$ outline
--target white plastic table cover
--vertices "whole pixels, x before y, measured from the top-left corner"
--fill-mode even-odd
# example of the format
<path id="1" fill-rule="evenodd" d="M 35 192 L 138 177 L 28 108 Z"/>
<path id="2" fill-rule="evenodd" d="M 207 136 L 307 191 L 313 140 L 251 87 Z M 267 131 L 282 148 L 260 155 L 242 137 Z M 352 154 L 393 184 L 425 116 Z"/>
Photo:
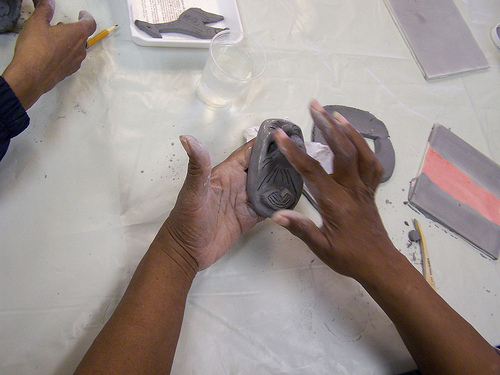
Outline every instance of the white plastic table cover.
<path id="1" fill-rule="evenodd" d="M 420 251 L 417 244 L 406 246 L 414 217 L 423 225 L 439 294 L 474 326 L 491 344 L 500 345 L 500 264 L 405 205 L 410 180 L 416 176 L 433 123 L 440 122 L 494 160 L 500 163 L 500 50 L 491 42 L 490 29 L 500 21 L 499 0 L 455 0 L 457 5 L 492 67 L 488 70 L 430 82 L 425 81 L 382 0 L 238 0 L 244 30 L 262 43 L 268 54 L 267 71 L 226 109 L 209 109 L 197 97 L 195 89 L 209 50 L 140 47 L 131 42 L 126 1 L 58 0 L 53 23 L 76 21 L 79 9 L 87 9 L 95 16 L 99 30 L 118 23 L 120 29 L 90 49 L 80 70 L 56 86 L 30 109 L 31 126 L 14 140 L 0 166 L 0 374 L 71 374 L 98 332 L 114 310 L 138 262 L 171 209 L 186 172 L 187 158 L 177 137 L 182 134 L 192 134 L 209 147 L 214 165 L 243 143 L 243 130 L 268 118 L 285 117 L 300 125 L 309 140 L 312 126 L 307 103 L 314 97 L 323 104 L 340 104 L 368 110 L 387 124 L 396 153 L 396 168 L 391 179 L 380 187 L 376 198 L 383 220 L 396 247 L 421 271 Z M 332 272 L 298 239 L 268 220 L 253 228 L 216 264 L 196 276 L 189 298 L 172 374 L 393 374 L 409 370 L 415 366 L 393 324 L 357 282 Z M 1 69 L 11 60 L 17 33 L 0 35 Z M 296 209 L 320 221 L 307 200 L 301 199 Z M 23 19 L 34 7 L 27 0 L 23 6 Z"/>

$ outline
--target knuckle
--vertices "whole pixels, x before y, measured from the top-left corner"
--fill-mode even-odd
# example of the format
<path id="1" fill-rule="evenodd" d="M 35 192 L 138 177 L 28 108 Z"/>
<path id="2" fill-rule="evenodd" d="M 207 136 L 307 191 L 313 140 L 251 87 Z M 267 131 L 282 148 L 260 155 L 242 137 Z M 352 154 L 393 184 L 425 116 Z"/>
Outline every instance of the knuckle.
<path id="1" fill-rule="evenodd" d="M 385 169 L 379 159 L 378 159 L 374 154 L 372 162 L 371 160 L 370 163 L 372 166 L 373 171 L 374 169 L 375 175 L 375 176 L 380 177 L 383 175 Z"/>
<path id="2" fill-rule="evenodd" d="M 355 149 L 352 149 L 348 150 L 344 150 L 341 152 L 336 153 L 334 157 L 338 161 L 343 163 L 341 164 L 350 165 L 354 163 L 358 161 L 357 160 L 358 155 L 356 150 Z"/>
<path id="3" fill-rule="evenodd" d="M 313 177 L 317 174 L 320 169 L 322 169 L 321 164 L 317 160 L 310 158 L 307 159 L 305 159 L 302 165 L 302 171 L 301 171 L 305 178 L 309 178 Z"/>

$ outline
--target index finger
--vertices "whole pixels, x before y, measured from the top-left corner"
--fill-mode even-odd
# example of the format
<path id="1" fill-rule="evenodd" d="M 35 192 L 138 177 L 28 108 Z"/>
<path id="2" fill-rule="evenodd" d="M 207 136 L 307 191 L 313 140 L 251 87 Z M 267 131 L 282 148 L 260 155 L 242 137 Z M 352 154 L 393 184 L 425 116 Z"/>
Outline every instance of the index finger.
<path id="1" fill-rule="evenodd" d="M 344 132 L 357 149 L 359 174 L 362 181 L 369 187 L 375 190 L 379 183 L 382 177 L 384 169 L 381 163 L 373 152 L 364 138 L 339 112 L 333 113 L 333 118 L 339 122 L 342 125 Z"/>
<path id="2" fill-rule="evenodd" d="M 296 144 L 289 137 L 282 129 L 278 129 L 273 133 L 274 139 L 280 151 L 287 159 L 295 169 L 299 172 L 314 198 L 318 201 L 322 196 L 326 196 L 327 192 L 332 190 L 332 184 L 331 176 L 323 169 L 318 161 L 311 157 Z"/>
<path id="3" fill-rule="evenodd" d="M 361 183 L 358 168 L 358 153 L 356 148 L 344 131 L 342 124 L 328 114 L 325 110 L 317 101 L 313 100 L 310 106 L 310 112 L 316 126 L 319 128 L 328 144 L 334 155 L 333 166 L 333 178 L 341 185 L 347 187 L 356 186 Z"/>
<path id="4" fill-rule="evenodd" d="M 46 23 L 47 27 L 49 25 L 53 17 L 55 9 L 55 0 L 37 0 L 39 1 L 34 1 L 35 9 L 31 18 L 40 22 Z"/>

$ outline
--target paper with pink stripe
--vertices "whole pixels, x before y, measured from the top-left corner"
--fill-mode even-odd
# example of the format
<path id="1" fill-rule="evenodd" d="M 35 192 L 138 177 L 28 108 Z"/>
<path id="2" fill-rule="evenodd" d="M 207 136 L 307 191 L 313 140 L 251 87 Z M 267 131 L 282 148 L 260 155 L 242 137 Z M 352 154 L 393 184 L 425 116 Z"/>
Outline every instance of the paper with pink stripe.
<path id="1" fill-rule="evenodd" d="M 430 179 L 444 191 L 461 202 L 475 209 L 483 216 L 487 219 L 499 225 L 500 225 L 500 199 L 489 191 L 479 186 L 471 180 L 469 176 L 450 162 L 442 157 L 437 151 L 429 146 L 421 172 L 426 174 Z"/>

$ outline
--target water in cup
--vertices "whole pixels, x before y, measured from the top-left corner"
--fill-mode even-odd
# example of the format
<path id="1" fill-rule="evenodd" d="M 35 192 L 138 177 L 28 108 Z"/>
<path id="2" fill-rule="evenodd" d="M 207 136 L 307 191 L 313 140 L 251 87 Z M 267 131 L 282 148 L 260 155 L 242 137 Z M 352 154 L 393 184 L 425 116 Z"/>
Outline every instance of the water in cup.
<path id="1" fill-rule="evenodd" d="M 231 101 L 248 82 L 252 78 L 253 70 L 253 64 L 250 58 L 235 45 L 215 45 L 212 51 L 215 61 L 211 59 L 207 62 L 198 87 L 199 95 L 210 105 L 216 107 L 223 107 L 229 104 Z"/>

